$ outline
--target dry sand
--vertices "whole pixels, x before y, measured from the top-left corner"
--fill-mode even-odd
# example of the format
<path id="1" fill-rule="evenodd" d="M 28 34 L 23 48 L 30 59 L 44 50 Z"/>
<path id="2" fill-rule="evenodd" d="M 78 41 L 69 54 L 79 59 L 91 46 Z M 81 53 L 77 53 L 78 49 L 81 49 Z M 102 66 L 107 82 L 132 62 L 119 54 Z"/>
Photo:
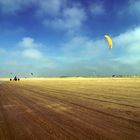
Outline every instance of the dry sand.
<path id="1" fill-rule="evenodd" d="M 0 84 L 0 140 L 69 140 L 135 140 L 140 140 L 140 78 L 49 78 L 47 79 L 43 78 L 37 79 L 33 79 L 22 79 L 19 82 L 9 81 Z"/>

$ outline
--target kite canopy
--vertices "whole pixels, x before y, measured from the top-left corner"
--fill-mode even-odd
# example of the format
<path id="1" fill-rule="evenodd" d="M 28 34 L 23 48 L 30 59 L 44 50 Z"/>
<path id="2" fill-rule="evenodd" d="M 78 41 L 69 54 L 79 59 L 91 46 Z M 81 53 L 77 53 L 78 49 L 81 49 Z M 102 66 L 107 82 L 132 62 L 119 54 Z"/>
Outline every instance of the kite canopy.
<path id="1" fill-rule="evenodd" d="M 107 41 L 109 45 L 109 47 L 111 50 L 113 45 L 111 37 L 108 35 L 104 35 L 104 36 Z"/>

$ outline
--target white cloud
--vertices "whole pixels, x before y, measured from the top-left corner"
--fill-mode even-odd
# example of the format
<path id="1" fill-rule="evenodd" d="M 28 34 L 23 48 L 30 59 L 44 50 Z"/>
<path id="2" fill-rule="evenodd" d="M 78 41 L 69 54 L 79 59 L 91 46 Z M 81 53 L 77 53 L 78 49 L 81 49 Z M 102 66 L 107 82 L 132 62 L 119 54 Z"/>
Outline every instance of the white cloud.
<path id="1" fill-rule="evenodd" d="M 131 64 L 135 63 L 140 62 L 140 37 L 139 39 L 140 33 L 140 27 L 138 27 L 134 29 L 121 34 L 113 39 L 114 41 L 114 43 L 117 48 L 122 50 L 123 52 L 122 56 L 121 56 L 116 60 L 118 60 L 122 62 Z"/>
<path id="2" fill-rule="evenodd" d="M 23 10 L 31 5 L 33 5 L 37 7 L 38 9 L 37 8 L 37 13 L 40 15 L 46 15 L 50 14 L 53 15 L 58 14 L 61 9 L 61 7 L 65 4 L 65 0 L 0 0 L 0 6 L 2 10 L 3 13 L 10 13 L 12 14 L 17 12 L 21 10 Z"/>
<path id="3" fill-rule="evenodd" d="M 140 5 L 140 0 L 128 0 L 128 1 L 125 5 L 125 7 L 124 7 L 118 11 L 118 16 L 121 16 L 122 17 L 127 15 L 135 17 L 139 17 L 140 15 L 140 7 L 139 9 Z"/>
<path id="4" fill-rule="evenodd" d="M 98 16 L 104 14 L 105 12 L 105 11 L 104 7 L 102 3 L 95 3 L 91 5 L 90 6 L 90 11 L 94 16 Z"/>
<path id="5" fill-rule="evenodd" d="M 64 44 L 62 46 L 62 51 L 65 56 L 65 57 L 69 57 L 70 59 L 67 61 L 84 60 L 88 60 L 92 59 L 96 61 L 104 58 L 109 59 L 109 56 L 110 58 L 112 54 L 108 53 L 110 52 L 109 50 L 107 41 L 102 37 L 100 38 L 102 39 L 95 39 L 84 36 L 77 36 L 75 37 L 74 37 L 70 40 Z M 74 60 L 73 58 L 74 56 Z M 64 60 L 66 60 L 65 58 Z"/>
<path id="6" fill-rule="evenodd" d="M 12 14 L 20 10 L 24 7 L 31 3 L 32 2 L 34 1 L 32 0 L 23 0 L 25 1 L 21 0 L 0 0 L 0 6 L 2 10 L 3 13 L 11 13 Z"/>
<path id="7" fill-rule="evenodd" d="M 39 50 L 35 49 L 26 49 L 22 51 L 22 55 L 27 58 L 36 59 L 42 58 L 42 54 Z"/>
<path id="8" fill-rule="evenodd" d="M 77 7 L 71 7 L 73 8 L 69 8 L 65 9 L 64 14 L 64 20 L 65 24 L 64 22 L 65 28 L 75 28 L 80 27 L 85 20 L 86 19 L 86 15 L 84 11 L 84 9 Z"/>
<path id="9" fill-rule="evenodd" d="M 36 48 L 42 46 L 42 44 L 38 43 L 36 43 L 34 39 L 30 37 L 25 37 L 25 39 L 24 37 L 20 43 L 19 41 L 19 46 L 23 48 Z"/>
<path id="10" fill-rule="evenodd" d="M 114 38 L 116 44 L 117 42 L 117 46 L 121 47 L 120 46 L 126 47 L 126 45 L 129 45 L 136 42 L 140 41 L 140 37 L 139 39 L 140 33 L 140 27 L 136 27 L 136 28 L 129 30 L 124 33 L 121 33 L 119 36 L 115 37 Z M 121 44 L 123 45 L 120 45 Z"/>
<path id="11" fill-rule="evenodd" d="M 68 33 L 70 30 L 74 30 L 72 31 L 79 29 L 83 24 L 87 17 L 85 9 L 84 9 L 80 3 L 74 2 L 73 1 L 70 5 L 70 1 L 69 3 L 68 0 L 52 0 L 52 2 L 48 4 L 46 0 L 44 5 L 42 2 L 41 5 L 43 5 L 39 8 L 42 12 L 41 11 L 42 15 L 43 23 L 46 27 L 51 27 L 55 29 L 67 30 Z M 46 3 L 46 7 L 45 5 Z M 48 17 L 49 15 L 49 19 Z M 49 8 L 46 8 L 47 7 Z"/>
<path id="12" fill-rule="evenodd" d="M 24 38 L 23 38 L 21 42 L 18 43 L 20 48 L 22 48 L 21 54 L 23 54 L 21 55 L 27 58 L 34 58 L 38 59 L 42 57 L 43 55 L 39 49 L 43 46 L 41 43 L 34 42 L 36 41 L 32 38 L 30 37 L 26 37 Z"/>
<path id="13" fill-rule="evenodd" d="M 32 5 L 36 7 L 35 12 L 38 19 L 46 26 L 52 27 L 56 29 L 65 29 L 63 30 L 70 29 L 77 29 L 82 26 L 83 23 L 86 19 L 86 14 L 85 10 L 80 3 L 74 2 L 68 2 L 68 0 L 22 0 L 0 0 L 0 7 L 4 13 L 13 14 L 14 12 L 14 14 L 20 11 L 24 10 Z"/>
<path id="14" fill-rule="evenodd" d="M 51 20 L 44 20 L 44 25 L 54 27 L 52 28 L 61 29 L 76 29 L 82 26 L 83 23 L 86 19 L 86 14 L 83 8 L 79 7 L 73 7 L 69 8 L 65 8 L 62 13 L 60 17 L 57 17 Z"/>
<path id="15" fill-rule="evenodd" d="M 44 1 L 40 0 L 38 3 L 39 10 L 38 8 L 37 14 L 40 16 L 44 16 L 48 15 L 55 16 L 59 15 L 61 11 L 61 8 L 64 7 L 65 3 L 66 5 L 66 0 L 50 0 L 52 1 L 48 0 L 42 0 Z"/>
<path id="16" fill-rule="evenodd" d="M 134 15 L 139 16 L 140 16 L 140 0 L 129 0 L 129 12 Z"/>

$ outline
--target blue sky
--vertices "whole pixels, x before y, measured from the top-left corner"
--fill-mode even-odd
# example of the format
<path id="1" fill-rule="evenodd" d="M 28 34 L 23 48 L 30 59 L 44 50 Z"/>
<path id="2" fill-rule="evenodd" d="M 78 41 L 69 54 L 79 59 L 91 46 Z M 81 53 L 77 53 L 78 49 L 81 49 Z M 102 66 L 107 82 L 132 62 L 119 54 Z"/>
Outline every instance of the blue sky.
<path id="1" fill-rule="evenodd" d="M 140 7 L 140 0 L 73 0 L 69 1 L 67 0 L 0 0 L 0 77 L 9 77 L 11 72 L 15 75 L 22 77 L 31 76 L 30 72 L 34 72 L 34 76 L 42 77 L 47 76 L 60 76 L 64 75 L 73 76 L 79 75 L 80 76 L 103 75 L 122 74 L 140 74 Z M 109 34 L 113 40 L 113 49 L 109 51 L 107 42 L 104 38 L 104 34 Z"/>

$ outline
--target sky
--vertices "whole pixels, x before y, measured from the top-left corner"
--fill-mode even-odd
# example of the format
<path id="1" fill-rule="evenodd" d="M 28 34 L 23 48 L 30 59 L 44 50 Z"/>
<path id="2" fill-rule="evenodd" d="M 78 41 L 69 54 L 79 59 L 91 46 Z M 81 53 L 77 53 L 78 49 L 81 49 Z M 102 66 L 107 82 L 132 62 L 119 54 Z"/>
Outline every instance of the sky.
<path id="1" fill-rule="evenodd" d="M 140 75 L 140 7 L 140 0 L 64 0 L 0 0 L 0 77 L 11 77 L 15 75 L 22 77 L 32 77 L 31 73 L 34 73 L 33 77 L 68 76 L 106 76 L 115 74 L 130 75 Z M 108 44 L 104 37 L 106 33 L 113 39 L 113 47 L 110 51 Z"/>

